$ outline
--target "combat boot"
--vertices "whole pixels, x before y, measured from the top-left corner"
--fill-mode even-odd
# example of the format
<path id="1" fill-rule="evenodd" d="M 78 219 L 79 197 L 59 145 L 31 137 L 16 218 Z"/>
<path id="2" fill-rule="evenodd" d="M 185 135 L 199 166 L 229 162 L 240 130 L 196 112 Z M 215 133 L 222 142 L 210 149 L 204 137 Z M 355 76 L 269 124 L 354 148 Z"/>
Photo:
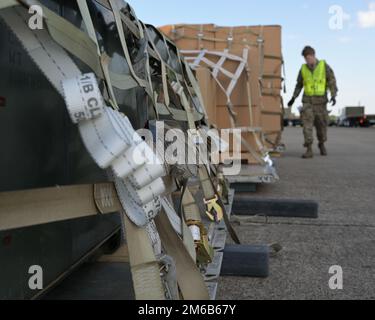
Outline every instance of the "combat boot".
<path id="1" fill-rule="evenodd" d="M 312 145 L 308 145 L 310 146 L 307 146 L 307 150 L 305 154 L 301 157 L 304 159 L 312 159 L 314 156 L 312 148 Z"/>
<path id="2" fill-rule="evenodd" d="M 320 152 L 322 156 L 327 156 L 328 154 L 325 146 L 324 143 L 320 143 L 319 146 Z"/>

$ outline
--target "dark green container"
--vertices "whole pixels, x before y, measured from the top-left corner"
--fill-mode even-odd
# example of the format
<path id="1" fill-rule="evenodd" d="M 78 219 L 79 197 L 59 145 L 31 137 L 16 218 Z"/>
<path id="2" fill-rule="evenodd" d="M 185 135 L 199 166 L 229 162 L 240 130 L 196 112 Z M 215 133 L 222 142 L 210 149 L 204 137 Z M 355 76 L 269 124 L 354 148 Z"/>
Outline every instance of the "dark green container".
<path id="1" fill-rule="evenodd" d="M 4 23 L 0 19 L 0 188 L 0 192 L 49 187 L 103 182 L 107 181 L 106 173 L 98 168 L 84 148 L 77 129 L 71 122 L 63 101 L 29 57 Z M 28 283 L 31 276 L 28 272 L 31 265 L 40 265 L 44 270 L 43 280 L 45 288 L 68 271 L 101 244 L 120 230 L 121 224 L 119 214 L 93 217 L 0 232 L 0 299 L 29 299 L 40 293 L 29 289 Z"/>

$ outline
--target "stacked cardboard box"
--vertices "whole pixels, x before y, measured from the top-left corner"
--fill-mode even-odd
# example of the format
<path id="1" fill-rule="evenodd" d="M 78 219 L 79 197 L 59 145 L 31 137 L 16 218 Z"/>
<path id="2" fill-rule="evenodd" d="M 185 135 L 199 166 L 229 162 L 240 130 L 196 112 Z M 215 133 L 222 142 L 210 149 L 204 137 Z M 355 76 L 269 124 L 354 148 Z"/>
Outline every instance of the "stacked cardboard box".
<path id="1" fill-rule="evenodd" d="M 224 64 L 220 64 L 220 58 L 217 54 L 224 53 L 242 58 L 245 50 L 248 50 L 247 65 L 239 77 L 230 99 L 236 115 L 236 127 L 252 127 L 257 133 L 244 133 L 243 138 L 260 154 L 264 154 L 264 150 L 273 150 L 280 145 L 281 140 L 283 112 L 281 92 L 283 82 L 282 75 L 282 63 L 281 26 L 229 27 L 219 27 L 212 24 L 204 25 L 177 25 L 161 27 L 161 31 L 174 41 L 185 56 L 193 63 L 197 53 L 206 50 L 205 57 L 214 64 L 209 64 L 202 62 L 195 67 L 210 121 L 221 129 L 231 128 L 233 124 L 227 107 L 228 99 L 224 92 L 216 82 L 220 82 L 226 89 L 229 85 L 231 80 L 224 72 L 218 72 L 216 81 L 212 74 L 214 65 L 219 65 L 234 75 L 239 65 L 238 61 L 227 59 Z M 252 163 L 258 162 L 244 147 L 242 159 Z M 250 94 L 248 94 L 247 84 L 250 84 Z"/>

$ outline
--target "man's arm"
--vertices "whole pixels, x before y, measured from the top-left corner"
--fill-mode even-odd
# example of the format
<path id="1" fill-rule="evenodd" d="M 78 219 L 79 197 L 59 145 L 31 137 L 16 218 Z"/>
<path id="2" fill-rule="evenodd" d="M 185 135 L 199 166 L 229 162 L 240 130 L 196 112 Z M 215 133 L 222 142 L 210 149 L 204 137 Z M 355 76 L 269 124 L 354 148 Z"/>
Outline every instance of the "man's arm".
<path id="1" fill-rule="evenodd" d="M 336 97 L 338 93 L 338 90 L 336 78 L 334 72 L 332 68 L 327 64 L 326 67 L 327 82 L 327 86 L 331 94 L 331 97 Z"/>
<path id="2" fill-rule="evenodd" d="M 303 82 L 303 78 L 301 70 L 298 75 L 297 82 L 293 96 L 294 99 L 298 98 L 298 97 L 303 89 L 304 85 Z"/>
<path id="3" fill-rule="evenodd" d="M 288 107 L 292 107 L 296 100 L 300 94 L 304 86 L 303 82 L 302 71 L 300 71 L 297 80 L 297 82 L 294 93 L 292 98 L 288 104 Z"/>

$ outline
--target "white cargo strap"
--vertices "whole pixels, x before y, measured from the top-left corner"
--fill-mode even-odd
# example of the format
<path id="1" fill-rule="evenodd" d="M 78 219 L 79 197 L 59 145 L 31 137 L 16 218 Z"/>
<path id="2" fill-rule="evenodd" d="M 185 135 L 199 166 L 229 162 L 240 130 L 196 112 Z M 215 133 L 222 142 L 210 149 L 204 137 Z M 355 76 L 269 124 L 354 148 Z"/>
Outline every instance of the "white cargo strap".
<path id="1" fill-rule="evenodd" d="M 182 235 L 182 225 L 181 220 L 177 213 L 176 212 L 172 203 L 165 197 L 164 196 L 161 200 L 161 204 L 164 211 L 167 215 L 175 232 L 180 235 Z"/>
<path id="2" fill-rule="evenodd" d="M 124 218 L 126 222 L 128 218 L 134 218 L 134 213 L 139 211 L 139 206 L 144 205 L 143 209 L 145 214 L 137 216 L 137 223 L 140 217 L 146 217 L 146 224 L 150 218 L 155 218 L 156 214 L 153 214 L 152 205 L 147 202 L 157 199 L 165 190 L 164 182 L 159 176 L 164 173 L 162 164 L 158 164 L 151 166 L 147 166 L 148 155 L 153 155 L 146 144 L 140 140 L 132 147 L 128 147 L 132 140 L 129 141 L 129 127 L 127 127 L 128 120 L 117 112 L 107 108 L 109 112 L 117 122 L 117 132 L 110 134 L 102 134 L 102 138 L 94 142 L 90 142 L 86 141 L 86 145 L 93 146 L 91 150 L 94 159 L 103 159 L 102 163 L 112 167 L 117 177 L 115 183 L 120 196 L 120 200 L 124 207 L 128 215 Z M 149 263 L 147 259 L 132 264 L 133 278 L 135 282 L 135 287 L 139 295 L 146 299 L 150 298 L 147 295 L 148 291 L 143 291 L 148 285 L 154 288 L 149 292 L 160 291 L 157 285 L 160 278 L 156 280 L 156 266 L 155 257 L 152 261 L 151 256 L 148 259 L 153 262 Z M 142 152 L 137 155 L 141 158 L 144 157 L 144 165 L 142 160 L 131 164 L 141 163 L 141 167 L 129 172 L 131 158 L 139 145 L 145 146 Z M 149 168 L 148 175 L 152 178 L 157 178 L 150 185 L 148 180 L 142 181 L 142 176 L 137 177 L 137 170 L 142 170 L 142 168 Z M 113 146 L 109 146 L 114 141 L 107 140 L 105 148 L 103 143 L 106 136 L 116 137 L 117 134 L 118 143 Z M 64 82 L 65 91 L 68 92 L 67 88 L 75 83 L 72 81 Z M 139 190 L 134 187 L 134 183 L 142 187 L 144 183 L 146 186 Z M 97 119 L 83 121 L 82 123 L 85 124 L 97 121 Z M 86 136 L 87 139 L 92 139 L 95 132 Z M 95 156 L 96 149 L 99 145 L 101 151 Z M 127 230 L 131 230 L 134 226 L 129 226 L 125 223 Z M 101 132 L 98 124 L 96 127 L 97 132 Z M 160 209 L 160 205 L 158 206 L 154 204 L 155 209 Z M 145 216 L 151 212 L 152 217 Z M 196 295 L 196 289 L 194 289 L 194 295 Z M 131 204 L 135 204 L 132 209 Z M 180 280 L 183 284 L 185 280 Z M 106 153 L 101 156 L 100 153 Z M 100 117 L 103 118 L 105 113 Z M 142 173 L 145 174 L 145 169 Z M 172 230 L 172 233 L 177 236 Z M 144 257 L 145 253 L 141 256 Z"/>
<path id="3" fill-rule="evenodd" d="M 199 271 L 196 267 L 195 264 L 196 259 L 194 250 L 192 237 L 185 223 L 185 221 L 181 220 L 182 231 L 181 231 L 184 243 L 178 238 L 177 234 L 173 232 L 173 227 L 171 227 L 170 220 L 166 219 L 164 221 L 169 228 L 167 232 L 161 232 L 159 228 L 159 233 L 167 250 L 167 253 L 172 256 L 176 262 L 178 282 L 182 293 L 185 299 L 207 299 L 208 295 L 207 290 L 202 277 Z M 159 58 L 162 65 L 163 86 L 166 93 L 166 105 L 169 106 L 169 100 L 167 82 L 166 64 L 162 60 L 159 53 L 155 47 L 154 48 L 158 58 Z M 120 27 L 120 21 L 116 18 L 119 30 L 122 28 L 122 23 Z M 112 6 L 116 5 L 117 1 L 110 1 Z M 167 202 L 163 204 L 168 208 L 171 209 Z M 176 239 L 173 241 L 169 241 L 173 235 Z M 141 26 L 146 30 L 143 30 L 142 34 L 147 31 L 144 25 Z M 125 38 L 123 46 L 126 45 Z M 159 219 L 163 222 L 163 217 Z M 141 25 L 139 22 L 138 24 L 139 28 Z M 158 219 L 159 215 L 155 218 Z M 126 47 L 124 51 L 126 52 Z"/>
<path id="4" fill-rule="evenodd" d="M 61 94 L 66 93 L 66 100 L 72 121 L 77 123 L 86 147 L 96 162 L 103 168 L 112 168 L 116 175 L 116 186 L 121 206 L 127 214 L 125 218 L 128 238 L 136 240 L 130 245 L 132 248 L 131 263 L 137 298 L 148 299 L 163 299 L 165 295 L 160 278 L 159 266 L 148 235 L 146 229 L 137 227 L 128 221 L 132 217 L 136 224 L 150 229 L 149 220 L 153 218 L 160 208 L 159 196 L 165 191 L 165 185 L 161 178 L 165 173 L 163 166 L 157 163 L 151 167 L 148 163 L 153 153 L 139 138 L 135 133 L 127 118 L 123 115 L 105 105 L 93 75 L 83 75 L 75 66 L 72 60 L 67 59 L 67 69 L 64 60 L 68 55 L 49 37 L 48 32 L 44 31 L 45 40 L 38 41 L 38 46 L 49 48 L 55 46 L 59 49 L 50 52 L 41 59 L 36 54 L 33 59 Z M 97 54 L 97 48 L 94 42 L 82 32 L 70 24 L 64 19 L 45 8 L 44 12 L 48 29 L 54 40 L 91 67 L 100 77 L 104 77 Z M 181 242 L 165 242 L 171 252 L 177 251 L 176 255 L 180 265 L 179 272 L 179 284 L 184 296 L 191 299 L 208 299 L 207 289 L 204 285 L 203 279 L 185 247 L 172 228 L 172 232 L 168 229 L 169 234 L 163 234 L 164 238 L 170 239 L 175 236 Z M 30 34 L 34 37 L 34 32 L 27 28 L 16 34 L 28 52 L 33 58 L 34 48 L 27 42 Z M 60 73 L 56 73 L 53 68 L 42 67 L 55 59 L 60 63 L 59 69 Z M 134 158 L 134 149 L 138 150 L 138 162 Z M 40 4 L 36 1 L 22 1 L 28 4 Z M 16 11 L 15 21 L 24 24 L 25 20 L 18 20 Z M 185 251 L 180 254 L 179 248 L 180 243 Z M 0 12 L 6 17 L 6 9 Z M 70 95 L 79 93 L 79 98 Z M 60 84 L 62 80 L 64 84 L 63 91 Z M 196 268 L 190 269 L 190 262 Z M 152 244 L 158 244 L 157 238 Z M 69 63 L 74 67 L 69 70 Z M 70 73 L 61 72 L 68 69 Z M 170 226 L 168 219 L 165 223 Z M 21 12 L 22 8 L 16 8 Z M 10 28 L 14 27 L 10 22 Z"/>
<path id="5" fill-rule="evenodd" d="M 160 203 L 155 201 L 164 190 L 164 182 L 157 177 L 157 183 L 148 184 L 149 179 L 155 172 L 150 169 L 150 174 L 146 180 L 139 179 L 137 173 L 145 167 L 147 161 L 133 167 L 134 163 L 130 156 L 122 155 L 123 161 L 128 161 L 125 165 L 115 158 L 120 156 L 134 141 L 133 136 L 134 131 L 128 121 L 116 111 L 110 109 L 105 106 L 95 79 L 94 75 L 82 76 L 79 70 L 61 47 L 51 40 L 48 33 L 43 30 L 34 33 L 28 28 L 24 17 L 26 12 L 22 7 L 4 9 L 0 12 L 1 16 L 14 32 L 34 61 L 62 96 L 64 92 L 61 85 L 61 81 L 65 81 L 65 90 L 69 112 L 73 122 L 79 123 L 81 134 L 86 145 L 93 158 L 104 168 L 116 160 L 116 165 L 123 170 L 130 167 L 131 171 L 126 177 L 136 185 L 131 192 L 127 194 L 133 202 L 124 200 L 120 193 L 121 204 L 134 205 L 138 210 L 140 220 L 134 219 L 139 225 L 144 226 L 160 211 Z M 150 281 L 150 277 L 156 282 L 161 281 L 157 262 L 154 254 L 151 264 L 145 265 L 145 269 L 158 271 L 149 274 L 143 281 Z M 137 255 L 143 249 L 153 250 L 146 229 L 137 230 L 148 240 L 138 244 Z M 135 281 L 137 289 L 144 287 L 144 283 L 138 279 L 137 274 L 147 272 L 142 270 L 142 265 L 135 263 Z M 165 297 L 162 289 L 158 295 L 151 295 L 153 299 Z M 148 294 L 143 296 L 144 291 L 138 291 L 138 297 L 149 298 Z M 156 177 L 160 175 L 159 165 L 156 166 Z M 141 145 L 141 151 L 147 150 L 147 147 Z M 138 214 L 130 209 L 129 214 Z M 153 283 L 151 287 L 160 291 Z M 134 236 L 130 232 L 129 239 Z M 142 188 L 137 190 L 137 185 Z M 130 133 L 130 137 L 125 135 Z M 130 228 L 131 232 L 135 229 Z M 71 79 L 66 81 L 67 77 Z"/>
<path id="6" fill-rule="evenodd" d="M 103 169 L 112 168 L 117 178 L 116 183 L 119 193 L 123 196 L 122 202 L 131 220 L 140 227 L 145 227 L 155 214 L 160 205 L 156 200 L 167 190 L 161 177 L 166 174 L 164 167 L 153 151 L 134 130 L 128 118 L 117 111 L 102 105 L 103 101 L 94 74 L 88 74 L 76 78 L 63 81 L 64 94 L 67 106 L 73 122 L 78 124 L 82 139 L 87 149 L 99 167 Z M 88 113 L 89 117 L 84 116 L 91 105 L 95 101 L 96 110 L 94 118 Z"/>
<path id="7" fill-rule="evenodd" d="M 69 90 L 67 93 L 63 92 L 66 102 L 71 108 L 68 109 L 72 122 L 76 124 L 83 120 L 89 120 L 100 117 L 104 112 L 104 108 L 105 104 L 102 97 L 99 89 L 96 82 L 95 76 L 93 74 L 89 74 L 78 78 L 72 78 L 73 83 L 62 89 Z"/>

